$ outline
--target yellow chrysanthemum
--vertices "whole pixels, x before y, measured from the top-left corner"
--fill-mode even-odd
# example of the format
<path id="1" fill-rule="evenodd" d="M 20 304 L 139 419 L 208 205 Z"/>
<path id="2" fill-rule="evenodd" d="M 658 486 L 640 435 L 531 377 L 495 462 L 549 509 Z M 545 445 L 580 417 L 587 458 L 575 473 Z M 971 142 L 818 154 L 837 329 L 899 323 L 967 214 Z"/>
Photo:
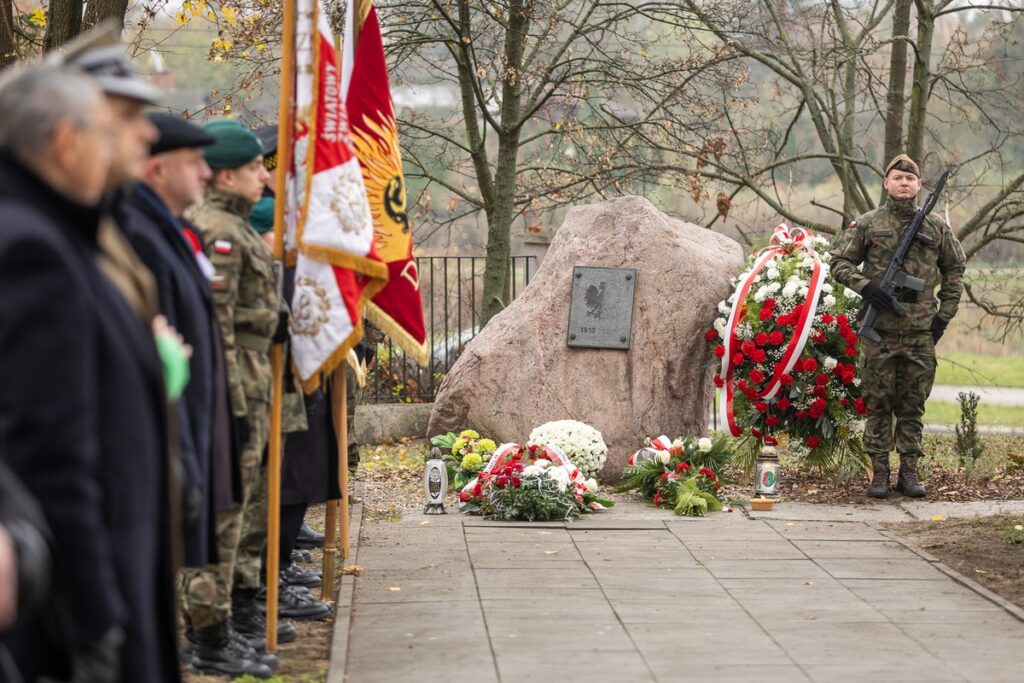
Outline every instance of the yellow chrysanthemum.
<path id="1" fill-rule="evenodd" d="M 467 440 L 463 438 L 457 438 L 452 447 L 452 451 L 453 455 L 460 455 L 462 450 L 467 444 Z"/>
<path id="2" fill-rule="evenodd" d="M 476 441 L 474 445 L 474 452 L 482 454 L 489 454 L 496 450 L 496 443 L 490 439 L 484 438 Z"/>
<path id="3" fill-rule="evenodd" d="M 463 457 L 461 464 L 463 470 L 475 471 L 483 466 L 483 458 L 478 453 L 470 453 Z"/>
<path id="4" fill-rule="evenodd" d="M 36 8 L 31 11 L 29 15 L 29 22 L 40 27 L 45 27 L 47 22 L 45 11 L 39 8 Z"/>
<path id="5" fill-rule="evenodd" d="M 458 436 L 463 439 L 477 439 L 480 435 L 476 431 L 469 429 L 462 431 Z"/>

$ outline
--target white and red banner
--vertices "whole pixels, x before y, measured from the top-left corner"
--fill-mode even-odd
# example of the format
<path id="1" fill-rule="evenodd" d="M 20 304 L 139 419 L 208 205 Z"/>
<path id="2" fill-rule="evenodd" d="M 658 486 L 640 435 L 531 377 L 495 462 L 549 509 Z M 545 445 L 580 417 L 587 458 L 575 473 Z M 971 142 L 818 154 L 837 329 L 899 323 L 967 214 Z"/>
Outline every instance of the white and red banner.
<path id="1" fill-rule="evenodd" d="M 770 245 L 759 253 L 750 271 L 737 285 L 731 310 L 728 318 L 724 340 L 725 353 L 722 358 L 721 376 L 724 380 L 725 400 L 721 402 L 724 423 L 728 424 L 732 435 L 738 437 L 744 432 L 736 423 L 733 409 L 735 389 L 732 361 L 734 353 L 739 344 L 736 335 L 736 328 L 743 318 L 746 307 L 746 300 L 758 276 L 772 257 L 781 253 L 787 254 L 798 250 L 804 252 L 814 260 L 808 288 L 808 292 L 792 335 L 784 351 L 783 356 L 765 385 L 757 392 L 757 397 L 766 400 L 772 399 L 781 387 L 780 380 L 783 374 L 790 373 L 801 356 L 811 331 L 815 313 L 826 277 L 826 273 L 806 231 L 801 228 L 790 228 L 782 223 L 774 229 Z"/>
<path id="2" fill-rule="evenodd" d="M 418 271 L 413 252 L 413 242 L 394 106 L 392 101 L 379 22 L 372 0 L 348 0 L 342 62 L 342 87 L 356 153 L 360 163 L 373 219 L 374 237 L 377 252 L 388 268 L 388 282 L 366 306 L 367 319 L 389 336 L 406 354 L 425 366 L 429 358 Z"/>
<path id="3" fill-rule="evenodd" d="M 340 62 L 330 29 L 318 0 L 297 0 L 293 146 L 292 158 L 283 167 L 289 172 L 288 215 L 285 243 L 289 263 L 295 263 L 295 290 L 292 302 L 291 338 L 293 363 L 304 388 L 310 392 L 319 385 L 321 376 L 333 371 L 362 336 L 362 317 L 365 304 L 387 284 L 388 271 L 375 246 L 373 216 L 352 141 L 341 83 Z"/>

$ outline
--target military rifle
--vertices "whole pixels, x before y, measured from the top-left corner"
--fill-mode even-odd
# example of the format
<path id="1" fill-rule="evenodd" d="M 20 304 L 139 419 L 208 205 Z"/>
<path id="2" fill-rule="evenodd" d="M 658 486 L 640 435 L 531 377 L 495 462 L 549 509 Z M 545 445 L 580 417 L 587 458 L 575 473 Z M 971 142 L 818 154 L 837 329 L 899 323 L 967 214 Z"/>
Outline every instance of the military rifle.
<path id="1" fill-rule="evenodd" d="M 935 207 L 949 174 L 947 169 L 941 176 L 923 206 L 917 210 L 902 232 L 898 245 L 880 283 L 880 288 L 892 298 L 896 315 L 903 317 L 909 314 L 908 309 L 895 298 L 897 288 L 904 288 L 920 292 L 925 288 L 926 281 L 908 274 L 902 270 L 903 262 L 915 238 L 930 247 L 935 239 L 918 231 L 927 216 Z M 861 323 L 859 335 L 876 342 L 882 341 L 881 335 L 873 328 L 878 312 L 875 306 L 869 304 Z"/>

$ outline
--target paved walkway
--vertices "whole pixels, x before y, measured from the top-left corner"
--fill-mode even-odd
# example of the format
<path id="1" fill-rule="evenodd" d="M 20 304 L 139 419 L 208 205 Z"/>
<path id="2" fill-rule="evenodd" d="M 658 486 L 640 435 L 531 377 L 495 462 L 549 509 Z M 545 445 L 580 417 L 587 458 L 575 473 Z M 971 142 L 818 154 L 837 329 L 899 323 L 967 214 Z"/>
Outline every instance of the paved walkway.
<path id="1" fill-rule="evenodd" d="M 978 394 L 982 403 L 1017 406 L 1024 406 L 1024 388 L 981 386 L 934 385 L 929 399 L 956 403 L 960 392 L 968 393 L 973 392 Z"/>
<path id="2" fill-rule="evenodd" d="M 1024 681 L 1024 614 L 937 563 L 893 540 L 873 524 L 936 514 L 936 502 L 893 506 L 820 506 L 783 503 L 774 514 L 716 513 L 705 519 L 688 519 L 634 503 L 570 524 L 499 524 L 457 514 L 429 518 L 410 510 L 398 522 L 364 522 L 352 560 L 365 570 L 342 585 L 329 683 L 424 683 L 556 681 L 570 683 L 710 681 Z M 1024 511 L 1024 500 L 995 506 L 1006 511 Z"/>

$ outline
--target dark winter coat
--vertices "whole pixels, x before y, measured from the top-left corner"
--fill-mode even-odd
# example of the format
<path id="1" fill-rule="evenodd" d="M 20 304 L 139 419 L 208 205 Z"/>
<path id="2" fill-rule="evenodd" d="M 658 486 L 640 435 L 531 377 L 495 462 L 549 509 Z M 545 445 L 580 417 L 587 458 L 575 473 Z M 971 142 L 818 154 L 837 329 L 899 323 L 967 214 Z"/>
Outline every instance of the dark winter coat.
<path id="1" fill-rule="evenodd" d="M 215 406 L 215 383 L 227 380 L 216 354 L 219 325 L 216 319 L 208 280 L 200 269 L 193 249 L 182 232 L 182 225 L 158 196 L 145 184 L 138 184 L 127 191 L 118 204 L 116 218 L 126 237 L 156 281 L 160 311 L 192 348 L 189 382 L 177 407 L 180 456 L 184 471 L 183 494 L 187 514 L 185 522 L 185 566 L 202 566 L 216 561 L 215 503 L 212 460 Z M 219 365 L 222 373 L 219 377 L 215 371 Z"/>
<path id="2" fill-rule="evenodd" d="M 170 483 L 166 439 L 166 403 L 159 358 L 150 331 L 96 265 L 99 212 L 67 200 L 10 157 L 0 159 L 0 454 L 41 504 L 54 538 L 54 597 L 39 617 L 17 626 L 4 640 L 28 681 L 42 673 L 66 678 L 70 650 L 75 643 L 89 643 L 119 624 L 127 637 L 122 650 L 123 681 L 178 682 L 171 547 L 168 516 Z"/>

